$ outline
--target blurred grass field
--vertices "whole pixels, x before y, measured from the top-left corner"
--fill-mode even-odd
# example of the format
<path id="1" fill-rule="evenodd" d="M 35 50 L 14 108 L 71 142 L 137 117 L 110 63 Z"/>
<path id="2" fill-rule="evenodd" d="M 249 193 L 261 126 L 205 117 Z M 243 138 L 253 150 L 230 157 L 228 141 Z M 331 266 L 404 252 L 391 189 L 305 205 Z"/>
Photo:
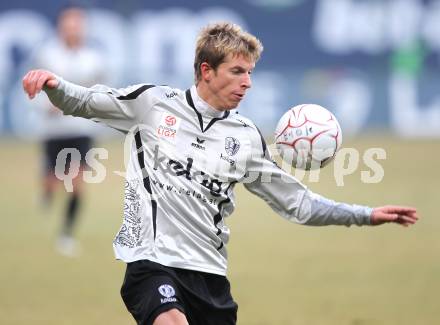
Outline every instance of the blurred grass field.
<path id="1" fill-rule="evenodd" d="M 391 225 L 379 227 L 306 227 L 293 224 L 276 215 L 260 200 L 238 186 L 236 212 L 228 221 L 232 233 L 229 248 L 229 278 L 232 284 L 233 295 L 239 306 L 239 324 L 248 325 L 319 325 L 410 324 L 433 325 L 440 323 L 440 305 L 438 295 L 440 291 L 440 220 L 438 213 L 440 170 L 440 141 L 428 140 L 403 141 L 387 137 L 375 136 L 348 142 L 345 146 L 357 148 L 362 152 L 371 147 L 383 147 L 387 153 L 387 159 L 380 162 L 386 172 L 382 182 L 375 184 L 361 183 L 361 170 L 369 170 L 362 162 L 356 172 L 344 178 L 345 187 L 337 187 L 333 175 L 333 164 L 322 170 L 319 183 L 309 183 L 310 189 L 336 200 L 375 206 L 391 203 L 417 206 L 422 218 L 416 226 L 409 228 Z M 135 324 L 120 299 L 119 291 L 125 269 L 125 264 L 114 260 L 111 242 L 121 223 L 122 213 L 123 179 L 112 171 L 123 171 L 122 140 L 98 145 L 109 149 L 109 159 L 102 162 L 107 168 L 107 177 L 103 183 L 86 185 L 87 200 L 83 206 L 78 233 L 83 252 L 79 258 L 70 259 L 56 254 L 54 244 L 61 219 L 65 194 L 59 191 L 53 206 L 47 211 L 43 211 L 38 204 L 39 190 L 39 148 L 36 144 L 2 140 L 0 144 L 1 152 L 1 213 L 0 324 L 10 325 Z"/>

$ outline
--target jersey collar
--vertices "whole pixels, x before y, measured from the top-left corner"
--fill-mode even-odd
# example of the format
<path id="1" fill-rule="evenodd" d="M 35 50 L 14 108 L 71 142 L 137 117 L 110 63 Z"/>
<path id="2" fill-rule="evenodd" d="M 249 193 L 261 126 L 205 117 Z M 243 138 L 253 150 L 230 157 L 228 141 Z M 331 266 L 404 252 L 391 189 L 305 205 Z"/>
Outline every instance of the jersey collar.
<path id="1" fill-rule="evenodd" d="M 228 117 L 231 111 L 218 111 L 213 108 L 199 97 L 195 86 L 193 86 L 187 90 L 185 94 L 188 103 L 194 110 L 197 116 L 200 126 L 200 128 L 203 133 L 207 131 L 216 121 L 222 120 Z M 212 118 L 209 123 L 204 127 L 203 116 L 211 117 Z"/>
<path id="2" fill-rule="evenodd" d="M 204 116 L 208 116 L 213 118 L 217 118 L 222 117 L 226 113 L 223 111 L 219 111 L 214 108 L 200 97 L 197 92 L 197 89 L 195 85 L 193 85 L 190 90 L 194 105 L 198 112 Z"/>

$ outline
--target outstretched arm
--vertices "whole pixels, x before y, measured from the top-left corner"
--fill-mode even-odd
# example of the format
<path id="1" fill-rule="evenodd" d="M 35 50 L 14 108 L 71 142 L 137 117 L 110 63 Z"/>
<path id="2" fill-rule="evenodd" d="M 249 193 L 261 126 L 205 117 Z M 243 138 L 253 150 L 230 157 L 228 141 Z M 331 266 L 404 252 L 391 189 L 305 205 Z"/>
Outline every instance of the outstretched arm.
<path id="1" fill-rule="evenodd" d="M 292 176 L 274 164 L 264 143 L 254 137 L 254 144 L 255 152 L 249 160 L 247 168 L 250 177 L 244 179 L 244 186 L 253 193 L 264 199 L 277 213 L 289 220 L 302 224 L 314 226 L 335 225 L 370 225 L 374 226 L 386 223 L 395 223 L 406 227 L 417 222 L 418 216 L 415 208 L 400 206 L 387 206 L 372 208 L 364 206 L 335 202 L 310 191 L 301 183 Z"/>
<path id="2" fill-rule="evenodd" d="M 116 89 L 101 85 L 96 85 L 89 88 L 74 84 L 67 81 L 49 71 L 43 70 L 31 70 L 23 77 L 23 88 L 31 100 L 43 89 L 53 105 L 62 110 L 65 115 L 70 115 L 90 119 L 94 121 L 103 123 L 125 133 L 129 131 L 132 127 L 141 123 L 153 105 L 155 100 L 154 96 L 150 96 L 147 90 L 154 87 L 154 85 L 144 84 L 134 85 L 124 88 Z"/>

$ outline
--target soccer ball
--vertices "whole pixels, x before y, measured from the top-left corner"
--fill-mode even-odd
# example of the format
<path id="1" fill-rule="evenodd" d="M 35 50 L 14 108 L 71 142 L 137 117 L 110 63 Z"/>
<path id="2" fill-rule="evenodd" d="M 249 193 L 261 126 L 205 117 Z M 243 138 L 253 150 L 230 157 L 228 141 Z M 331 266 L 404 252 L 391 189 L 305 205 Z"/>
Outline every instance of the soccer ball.
<path id="1" fill-rule="evenodd" d="M 275 141 L 276 147 L 283 161 L 296 168 L 308 170 L 321 168 L 328 164 L 335 156 L 342 143 L 342 134 L 340 126 L 334 115 L 329 111 L 323 107 L 315 104 L 301 104 L 290 109 L 282 116 L 277 125 L 275 133 Z"/>

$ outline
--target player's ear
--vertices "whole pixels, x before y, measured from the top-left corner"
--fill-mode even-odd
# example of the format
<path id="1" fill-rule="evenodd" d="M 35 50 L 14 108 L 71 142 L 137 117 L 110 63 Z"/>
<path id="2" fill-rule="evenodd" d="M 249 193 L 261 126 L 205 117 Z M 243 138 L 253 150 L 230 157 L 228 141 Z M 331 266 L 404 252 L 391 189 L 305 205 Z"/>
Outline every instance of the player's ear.
<path id="1" fill-rule="evenodd" d="M 201 79 L 205 81 L 210 81 L 212 77 L 213 71 L 212 67 L 206 62 L 203 62 L 200 66 L 201 75 Z"/>

